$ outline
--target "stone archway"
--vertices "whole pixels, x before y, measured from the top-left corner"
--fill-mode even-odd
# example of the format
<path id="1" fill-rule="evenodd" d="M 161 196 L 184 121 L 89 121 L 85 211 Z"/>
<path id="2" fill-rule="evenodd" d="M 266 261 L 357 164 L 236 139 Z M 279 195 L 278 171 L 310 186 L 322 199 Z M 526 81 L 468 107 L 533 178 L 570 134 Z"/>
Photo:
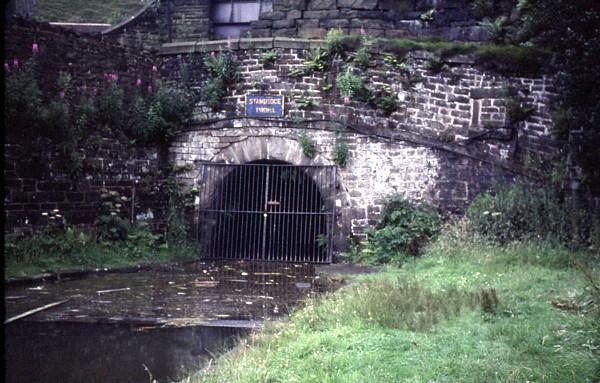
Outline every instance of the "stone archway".
<path id="1" fill-rule="evenodd" d="M 236 142 L 225 148 L 209 160 L 212 162 L 241 164 L 264 160 L 272 160 L 283 161 L 290 164 L 299 165 L 332 165 L 331 162 L 319 153 L 313 158 L 309 158 L 304 155 L 301 145 L 296 140 L 284 137 L 268 136 L 262 136 L 260 137 L 252 136 Z"/>
<path id="2" fill-rule="evenodd" d="M 331 262 L 332 242 L 335 223 L 335 180 L 336 166 L 318 164 L 326 161 L 320 156 L 310 159 L 303 155 L 300 145 L 295 140 L 279 137 L 250 137 L 230 145 L 213 157 L 213 161 L 202 163 L 200 175 L 201 188 L 198 233 L 199 243 L 210 258 L 249 259 L 276 261 L 315 262 Z"/>

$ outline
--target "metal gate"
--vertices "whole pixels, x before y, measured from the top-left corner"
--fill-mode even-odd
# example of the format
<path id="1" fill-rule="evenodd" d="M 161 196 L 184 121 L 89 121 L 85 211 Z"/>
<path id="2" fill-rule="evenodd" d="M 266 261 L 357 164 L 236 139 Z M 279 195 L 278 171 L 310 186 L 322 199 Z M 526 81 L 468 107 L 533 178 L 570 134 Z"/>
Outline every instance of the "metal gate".
<path id="1" fill-rule="evenodd" d="M 333 230 L 334 226 L 336 170 L 335 166 L 302 166 L 269 163 L 231 164 L 203 163 L 200 172 L 199 219 L 197 240 L 206 256 L 212 258 L 324 263 L 331 262 Z"/>

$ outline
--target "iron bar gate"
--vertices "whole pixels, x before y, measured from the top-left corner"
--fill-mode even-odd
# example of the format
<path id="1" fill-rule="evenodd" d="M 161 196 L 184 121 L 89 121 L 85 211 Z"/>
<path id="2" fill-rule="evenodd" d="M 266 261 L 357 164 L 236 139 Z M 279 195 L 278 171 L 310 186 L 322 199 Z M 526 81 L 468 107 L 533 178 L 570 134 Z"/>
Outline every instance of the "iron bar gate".
<path id="1" fill-rule="evenodd" d="M 332 166 L 302 166 L 268 163 L 232 164 L 202 163 L 200 173 L 198 241 L 207 258 L 212 258 L 325 263 L 331 262 L 335 207 L 336 168 Z"/>

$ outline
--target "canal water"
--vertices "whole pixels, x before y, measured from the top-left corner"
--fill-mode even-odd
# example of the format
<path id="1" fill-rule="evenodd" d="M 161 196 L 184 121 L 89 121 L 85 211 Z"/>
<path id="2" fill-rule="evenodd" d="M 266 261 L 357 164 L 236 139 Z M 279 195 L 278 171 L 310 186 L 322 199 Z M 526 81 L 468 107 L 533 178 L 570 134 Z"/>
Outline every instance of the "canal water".
<path id="1" fill-rule="evenodd" d="M 76 279 L 5 287 L 5 309 L 7 318 L 56 302 L 68 301 L 5 325 L 5 355 L 6 363 L 5 382 L 149 382 L 153 379 L 163 382 L 178 380 L 191 370 L 201 368 L 211 358 L 236 344 L 237 339 L 260 327 L 265 320 L 272 320 L 285 314 L 304 299 L 329 289 L 328 282 L 316 275 L 314 265 L 265 262 L 199 262 L 177 265 L 169 265 L 132 273 L 112 273 Z"/>

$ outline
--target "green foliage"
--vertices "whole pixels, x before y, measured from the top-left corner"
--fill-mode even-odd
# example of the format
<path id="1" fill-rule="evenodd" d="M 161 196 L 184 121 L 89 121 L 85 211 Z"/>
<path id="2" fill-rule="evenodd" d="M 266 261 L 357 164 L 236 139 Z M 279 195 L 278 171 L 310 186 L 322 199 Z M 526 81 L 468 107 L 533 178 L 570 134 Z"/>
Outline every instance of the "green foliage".
<path id="1" fill-rule="evenodd" d="M 341 29 L 330 29 L 325 37 L 325 44 L 328 55 L 329 54 L 332 56 L 338 55 L 339 56 L 345 56 L 346 52 L 351 52 L 356 50 L 361 43 L 361 40 L 359 36 L 345 36 Z"/>
<path id="2" fill-rule="evenodd" d="M 551 132 L 554 138 L 560 140 L 567 140 L 569 135 L 569 122 L 570 118 L 567 111 L 561 108 L 560 108 L 551 112 L 552 122 L 553 123 L 552 127 Z"/>
<path id="3" fill-rule="evenodd" d="M 443 58 L 436 58 L 438 59 L 433 58 L 435 59 L 430 59 L 427 64 L 427 67 L 430 72 L 434 74 L 438 74 L 446 72 L 448 72 L 450 69 Z"/>
<path id="4" fill-rule="evenodd" d="M 311 138 L 306 132 L 302 132 L 299 136 L 299 143 L 302 149 L 303 154 L 307 157 L 309 158 L 313 158 L 316 154 L 316 149 L 313 142 Z"/>
<path id="5" fill-rule="evenodd" d="M 436 11 L 435 9 L 431 9 L 420 15 L 420 17 L 421 21 L 428 22 L 430 22 L 434 20 Z"/>
<path id="6" fill-rule="evenodd" d="M 325 50 L 319 47 L 315 49 L 311 49 L 308 53 L 307 59 L 304 62 L 310 71 L 318 72 L 322 72 L 325 70 L 329 56 L 329 53 Z"/>
<path id="7" fill-rule="evenodd" d="M 146 125 L 146 130 L 141 136 L 146 142 L 161 143 L 167 143 L 172 139 L 181 126 L 188 122 L 192 115 L 195 104 L 195 95 L 185 88 L 169 87 L 163 86 L 158 89 L 150 102 L 147 114 Z"/>
<path id="8" fill-rule="evenodd" d="M 384 264 L 388 263 L 403 264 L 409 256 L 418 256 L 426 243 L 438 233 L 441 227 L 441 219 L 436 210 L 426 205 L 415 206 L 396 193 L 387 202 L 381 215 L 380 220 L 375 229 L 367 233 L 367 242 L 361 247 L 355 249 L 351 257 L 356 261 L 372 264 Z"/>
<path id="9" fill-rule="evenodd" d="M 42 94 L 34 75 L 34 62 L 30 60 L 20 66 L 11 65 L 9 71 L 4 70 L 4 125 L 7 137 L 22 140 L 22 139 L 29 140 L 31 134 L 43 133 L 43 130 L 39 129 L 38 117 L 42 108 Z"/>
<path id="10" fill-rule="evenodd" d="M 73 6 L 72 0 L 39 0 L 33 10 L 33 15 L 36 20 L 48 22 L 54 22 L 58 20 L 65 22 L 86 23 L 107 23 L 115 25 L 128 19 L 144 6 L 151 0 L 110 0 L 99 2 L 95 0 L 82 0 L 78 1 L 77 6 Z"/>
<path id="11" fill-rule="evenodd" d="M 583 168 L 582 182 L 596 192 L 600 189 L 600 150 L 600 91 L 600 73 L 597 69 L 597 64 L 600 60 L 600 36 L 596 28 L 600 23 L 600 9 L 596 0 L 576 0 L 572 1 L 562 0 L 553 1 L 550 7 L 546 1 L 538 0 L 521 1 L 519 9 L 521 26 L 520 39 L 525 44 L 533 44 L 550 51 L 549 65 L 556 75 L 554 79 L 560 96 L 560 106 L 569 112 L 569 121 L 571 126 L 577 126 L 581 131 L 571 149 L 577 162 Z"/>
<path id="12" fill-rule="evenodd" d="M 227 89 L 237 84 L 241 79 L 241 75 L 238 64 L 234 58 L 231 52 L 221 52 L 218 54 L 209 56 L 205 59 L 204 64 L 208 72 L 209 78 L 205 84 L 202 91 L 202 99 L 214 110 L 218 109 L 227 93 Z"/>
<path id="13" fill-rule="evenodd" d="M 116 242 L 125 241 L 128 237 L 131 227 L 130 222 L 125 218 L 127 214 L 124 205 L 128 200 L 126 196 L 121 196 L 119 192 L 113 190 L 101 189 L 101 205 L 100 214 L 96 220 L 96 236 L 98 241 L 103 241 L 112 243 Z"/>
<path id="14" fill-rule="evenodd" d="M 336 86 L 340 93 L 341 97 L 348 97 L 351 99 L 356 99 L 362 101 L 370 101 L 373 97 L 372 92 L 370 95 L 368 88 L 366 87 L 362 78 L 358 76 L 353 74 L 349 67 L 346 72 L 337 75 L 336 80 Z"/>
<path id="15" fill-rule="evenodd" d="M 371 49 L 368 44 L 364 44 L 353 54 L 353 62 L 355 66 L 359 68 L 364 69 L 368 68 L 371 64 Z"/>
<path id="16" fill-rule="evenodd" d="M 384 64 L 385 64 L 396 70 L 403 72 L 407 72 L 407 68 L 406 63 L 400 60 L 394 55 L 385 55 L 383 60 Z"/>
<path id="17" fill-rule="evenodd" d="M 278 51 L 273 49 L 274 50 L 269 50 L 264 52 L 261 57 L 261 60 L 263 67 L 268 69 L 273 68 L 275 62 L 279 59 L 280 55 Z"/>
<path id="18" fill-rule="evenodd" d="M 337 140 L 334 150 L 334 157 L 333 161 L 341 168 L 345 167 L 347 163 L 349 152 L 347 143 L 345 141 Z"/>
<path id="19" fill-rule="evenodd" d="M 301 77 L 305 75 L 306 75 L 306 70 L 303 68 L 291 68 L 288 73 L 289 76 L 292 77 Z"/>
<path id="20" fill-rule="evenodd" d="M 303 95 L 303 96 L 295 98 L 294 101 L 296 105 L 297 108 L 301 110 L 306 110 L 311 109 L 318 106 L 318 102 L 317 102 L 312 98 L 309 97 L 305 95 Z"/>
<path id="21" fill-rule="evenodd" d="M 386 88 L 377 96 L 376 101 L 377 107 L 383 110 L 388 117 L 392 113 L 398 109 L 398 105 L 397 96 L 393 93 L 391 89 Z"/>
<path id="22" fill-rule="evenodd" d="M 193 198 L 198 192 L 197 188 L 192 188 L 189 192 L 185 192 L 184 185 L 180 182 L 179 174 L 190 170 L 186 167 L 172 167 L 162 185 L 162 189 L 168 198 L 167 221 L 167 229 L 165 238 L 167 246 L 179 246 L 186 243 L 189 229 L 188 224 L 189 221 L 188 210 L 193 207 Z"/>
<path id="23" fill-rule="evenodd" d="M 484 70 L 490 71 L 505 75 L 535 76 L 544 72 L 544 64 L 548 62 L 549 58 L 549 52 L 545 50 L 534 47 L 508 45 L 504 46 L 485 45 L 480 47 L 474 52 L 475 58 L 475 65 Z"/>
<path id="24" fill-rule="evenodd" d="M 527 120 L 535 111 L 535 107 L 530 106 L 525 103 L 519 96 L 515 95 L 509 95 L 509 97 L 505 100 L 504 105 L 506 109 L 507 120 L 513 124 L 521 122 Z"/>
<path id="25" fill-rule="evenodd" d="M 122 126 L 124 115 L 124 92 L 118 85 L 116 81 L 109 81 L 106 85 L 102 87 L 96 101 L 96 121 L 102 126 L 104 126 L 109 129 L 119 130 Z"/>
<path id="26" fill-rule="evenodd" d="M 590 242 L 590 235 L 593 228 L 593 216 L 599 212 L 581 210 L 562 200 L 560 195 L 550 189 L 515 185 L 503 188 L 494 193 L 485 193 L 477 196 L 468 209 L 467 215 L 472 229 L 476 232 L 489 237 L 500 243 L 506 243 L 517 240 L 540 239 L 550 240 L 572 246 L 588 246 Z"/>
<path id="27" fill-rule="evenodd" d="M 509 43 L 510 36 L 514 33 L 514 29 L 508 18 L 505 16 L 500 16 L 492 20 L 485 20 L 479 23 L 481 26 L 485 28 L 489 35 L 492 42 L 496 44 L 504 44 Z"/>

